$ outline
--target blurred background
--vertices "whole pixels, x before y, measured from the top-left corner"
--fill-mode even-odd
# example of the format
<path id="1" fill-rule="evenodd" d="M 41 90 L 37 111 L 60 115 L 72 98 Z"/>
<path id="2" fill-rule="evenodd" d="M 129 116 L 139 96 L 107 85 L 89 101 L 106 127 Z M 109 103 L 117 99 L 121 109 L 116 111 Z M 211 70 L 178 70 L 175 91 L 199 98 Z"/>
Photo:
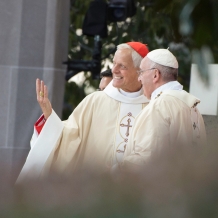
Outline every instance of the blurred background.
<path id="1" fill-rule="evenodd" d="M 214 0 L 98 0 L 91 1 L 68 0 L 0 0 L 0 90 L 1 94 L 0 103 L 0 174 L 1 178 L 0 211 L 1 217 L 73 217 L 179 217 L 217 217 L 217 202 L 218 188 L 217 163 L 218 119 L 217 115 L 218 97 L 218 2 Z M 54 109 L 61 118 L 65 120 L 84 97 L 98 88 L 100 79 L 99 73 L 111 67 L 111 62 L 117 45 L 129 41 L 139 41 L 147 44 L 150 50 L 161 48 L 169 48 L 179 61 L 179 82 L 183 84 L 185 90 L 191 91 L 198 97 L 205 100 L 200 103 L 208 109 L 213 108 L 213 114 L 207 110 L 203 113 L 208 137 L 208 145 L 206 150 L 196 157 L 185 155 L 175 154 L 166 160 L 158 159 L 146 166 L 140 173 L 129 172 L 116 179 L 111 178 L 108 174 L 98 175 L 94 172 L 89 172 L 62 179 L 55 176 L 42 183 L 31 183 L 25 187 L 12 188 L 29 151 L 29 144 L 33 130 L 34 123 L 41 114 L 35 95 L 35 79 L 39 78 L 44 80 L 48 87 L 51 101 Z M 197 77 L 192 77 L 193 69 L 197 71 Z M 193 68 L 193 64 L 197 66 L 197 70 Z"/>
<path id="2" fill-rule="evenodd" d="M 130 41 L 139 41 L 147 44 L 150 50 L 158 48 L 169 48 L 179 60 L 179 80 L 184 86 L 185 90 L 189 91 L 191 67 L 192 62 L 198 64 L 202 78 L 206 81 L 208 77 L 206 64 L 217 63 L 218 55 L 217 39 L 218 29 L 217 25 L 218 17 L 216 10 L 218 6 L 217 1 L 195 0 L 174 1 L 170 0 L 143 0 L 139 1 L 135 0 L 118 1 L 120 0 L 106 1 L 87 1 L 83 3 L 76 0 L 71 0 L 69 41 L 69 46 L 68 59 L 73 60 L 77 59 L 82 60 L 84 59 L 89 60 L 92 55 L 94 49 L 95 35 L 100 35 L 102 40 L 101 57 L 101 70 L 106 69 L 111 67 L 111 62 L 115 49 L 118 44 Z M 82 86 L 86 94 L 94 90 L 98 85 L 94 79 L 96 73 L 85 72 L 84 82 L 74 84 L 77 77 L 80 82 L 83 73 L 69 80 L 74 82 L 66 85 L 66 94 L 75 92 L 75 85 L 78 85 L 78 96 L 84 97 L 80 89 Z M 71 105 L 71 111 L 67 114 L 67 107 L 63 112 L 63 117 L 67 118 L 69 114 L 77 104 L 76 99 L 70 99 L 71 94 L 65 96 L 65 102 Z M 76 71 L 71 70 L 68 76 L 75 75 Z M 106 3 L 108 8 L 100 4 L 102 2 Z M 84 14 L 87 18 L 84 22 Z M 101 14 L 98 13 L 101 8 Z"/>

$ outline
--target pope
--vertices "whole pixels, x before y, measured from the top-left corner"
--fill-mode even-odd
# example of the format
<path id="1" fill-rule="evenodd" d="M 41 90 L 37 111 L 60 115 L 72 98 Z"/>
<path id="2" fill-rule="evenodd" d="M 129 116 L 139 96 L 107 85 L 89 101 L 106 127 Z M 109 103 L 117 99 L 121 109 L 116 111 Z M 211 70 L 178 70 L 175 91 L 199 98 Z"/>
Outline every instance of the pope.
<path id="1" fill-rule="evenodd" d="M 143 87 L 144 94 L 150 101 L 149 105 L 145 108 L 142 111 L 136 120 L 125 151 L 124 158 L 121 164 L 124 166 L 135 166 L 145 164 L 152 155 L 153 154 L 163 154 L 167 151 L 179 149 L 201 149 L 206 143 L 206 135 L 204 122 L 202 116 L 199 112 L 197 106 L 201 102 L 196 97 L 183 90 L 183 86 L 177 81 L 178 73 L 178 62 L 175 56 L 167 49 L 157 49 L 148 53 L 143 59 L 140 65 L 139 76 L 138 80 L 140 81 Z"/>

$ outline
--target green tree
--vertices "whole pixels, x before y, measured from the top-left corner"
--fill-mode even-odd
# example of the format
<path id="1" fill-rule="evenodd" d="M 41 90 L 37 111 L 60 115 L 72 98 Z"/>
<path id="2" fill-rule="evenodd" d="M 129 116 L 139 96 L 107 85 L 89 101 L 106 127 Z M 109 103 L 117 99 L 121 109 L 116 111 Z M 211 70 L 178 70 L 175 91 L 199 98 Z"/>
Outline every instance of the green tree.
<path id="1" fill-rule="evenodd" d="M 191 63 L 197 63 L 201 74 L 203 78 L 207 79 L 207 63 L 218 62 L 218 41 L 217 37 L 218 33 L 218 26 L 215 24 L 218 19 L 218 2 L 214 0 L 135 0 L 135 4 L 137 9 L 136 15 L 121 22 L 108 22 L 108 37 L 102 39 L 102 57 L 106 57 L 102 62 L 102 67 L 112 60 L 115 49 L 118 44 L 130 41 L 140 41 L 147 44 L 150 50 L 158 48 L 169 48 L 175 55 L 179 62 L 179 80 L 187 91 L 189 87 Z M 84 18 L 91 1 L 71 0 L 71 12 L 70 21 L 71 19 L 69 38 L 69 59 L 76 60 L 91 60 L 94 38 L 89 36 L 82 35 L 82 27 Z M 85 95 L 78 95 L 76 90 L 81 88 L 84 89 L 91 86 L 97 88 L 99 81 L 92 80 L 90 73 L 86 72 L 86 78 L 82 87 L 76 88 L 75 84 L 71 86 L 66 85 L 66 96 L 65 101 L 71 106 L 72 111 Z M 75 98 L 69 98 L 70 95 L 75 95 Z M 65 113 L 64 118 L 68 117 L 68 113 Z"/>

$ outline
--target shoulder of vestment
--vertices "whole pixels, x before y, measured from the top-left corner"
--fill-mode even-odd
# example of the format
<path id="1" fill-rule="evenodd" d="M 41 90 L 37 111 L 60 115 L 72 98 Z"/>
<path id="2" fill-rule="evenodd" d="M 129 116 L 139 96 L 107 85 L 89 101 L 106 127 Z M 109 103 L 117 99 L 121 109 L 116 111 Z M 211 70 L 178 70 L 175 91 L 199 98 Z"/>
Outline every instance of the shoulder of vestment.
<path id="1" fill-rule="evenodd" d="M 182 101 L 184 103 L 189 107 L 191 108 L 195 107 L 199 102 L 200 104 L 200 100 L 194 96 L 187 92 L 183 90 L 182 91 L 176 90 L 167 90 L 169 91 L 165 91 L 162 95 L 162 97 L 166 96 L 170 96 L 177 99 L 178 100 Z"/>

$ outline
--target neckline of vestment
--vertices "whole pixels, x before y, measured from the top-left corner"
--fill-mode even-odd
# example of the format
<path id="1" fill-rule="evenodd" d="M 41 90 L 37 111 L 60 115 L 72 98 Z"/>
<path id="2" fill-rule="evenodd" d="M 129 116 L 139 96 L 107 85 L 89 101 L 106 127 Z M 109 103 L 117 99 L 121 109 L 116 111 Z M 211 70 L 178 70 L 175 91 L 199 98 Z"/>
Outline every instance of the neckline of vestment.
<path id="1" fill-rule="evenodd" d="M 110 97 L 114 99 L 123 103 L 134 104 L 138 104 L 147 103 L 150 101 L 142 94 L 138 96 L 139 97 L 129 97 L 122 94 L 119 90 L 119 89 L 114 87 L 112 83 L 114 82 L 111 81 L 104 90 L 103 92 L 104 92 Z M 142 91 L 140 92 L 142 93 Z"/>
<path id="2" fill-rule="evenodd" d="M 155 99 L 158 95 L 162 92 L 162 93 L 167 90 L 179 90 L 179 91 L 183 90 L 183 86 L 177 81 L 171 81 L 167 83 L 166 83 L 163 85 L 159 87 L 155 90 L 153 92 L 151 96 L 151 100 Z"/>
<path id="3" fill-rule="evenodd" d="M 119 89 L 120 93 L 125 96 L 131 98 L 139 97 L 139 96 L 143 94 L 143 92 L 141 88 L 139 91 L 135 92 L 127 92 L 121 89 Z"/>

